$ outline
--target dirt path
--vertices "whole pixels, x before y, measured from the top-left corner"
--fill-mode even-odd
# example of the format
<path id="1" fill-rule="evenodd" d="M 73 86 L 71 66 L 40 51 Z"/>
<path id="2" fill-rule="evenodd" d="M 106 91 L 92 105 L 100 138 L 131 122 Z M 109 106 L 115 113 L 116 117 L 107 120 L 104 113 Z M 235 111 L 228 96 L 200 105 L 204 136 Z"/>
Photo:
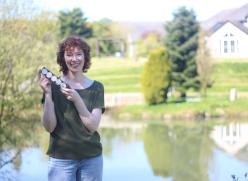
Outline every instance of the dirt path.
<path id="1" fill-rule="evenodd" d="M 143 104 L 144 102 L 144 98 L 142 93 L 134 92 L 130 93 L 111 93 L 105 94 L 105 103 L 106 107 L 110 107 L 126 105 L 136 105 Z M 246 98 L 248 98 L 248 92 L 237 92 L 237 99 Z M 229 94 L 228 92 L 224 93 L 218 92 L 220 93 L 216 92 L 218 93 L 208 93 L 208 96 L 222 96 L 224 95 L 229 96 Z"/>
<path id="2" fill-rule="evenodd" d="M 143 104 L 144 102 L 143 94 L 139 93 L 107 93 L 109 94 L 105 94 L 105 103 L 106 107 L 111 107 L 125 105 L 132 105 Z"/>

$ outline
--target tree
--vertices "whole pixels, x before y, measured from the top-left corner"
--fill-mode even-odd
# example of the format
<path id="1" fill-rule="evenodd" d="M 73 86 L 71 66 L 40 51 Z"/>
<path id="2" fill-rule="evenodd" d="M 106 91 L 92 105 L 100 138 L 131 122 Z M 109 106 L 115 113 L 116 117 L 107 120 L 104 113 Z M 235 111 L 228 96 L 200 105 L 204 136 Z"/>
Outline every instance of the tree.
<path id="1" fill-rule="evenodd" d="M 150 32 L 145 35 L 147 36 L 145 36 L 139 40 L 138 39 L 137 51 L 137 55 L 143 57 L 147 57 L 151 51 L 162 46 L 162 41 L 161 43 L 160 36 L 155 32 Z"/>
<path id="2" fill-rule="evenodd" d="M 188 10 L 184 7 L 180 7 L 174 14 L 173 20 L 167 23 L 165 27 L 167 33 L 166 35 L 165 44 L 167 48 L 171 70 L 171 75 L 172 87 L 179 91 L 182 98 L 186 97 L 186 91 L 191 88 L 198 90 L 200 86 L 200 83 L 198 77 L 196 62 L 195 58 L 198 45 L 198 37 L 197 37 L 199 26 L 194 13 L 193 10 Z"/>
<path id="3" fill-rule="evenodd" d="M 207 95 L 207 87 L 211 85 L 211 75 L 213 71 L 213 67 L 212 60 L 208 47 L 207 49 L 206 35 L 204 31 L 200 31 L 199 34 L 199 38 L 197 54 L 196 58 L 197 64 L 197 69 L 201 86 L 201 95 L 204 97 L 208 96 Z"/>
<path id="4" fill-rule="evenodd" d="M 30 138 L 35 130 L 36 126 L 39 121 L 39 110 L 34 108 L 39 102 L 41 95 L 42 94 L 37 82 L 37 69 L 42 65 L 50 66 L 53 58 L 56 63 L 56 49 L 57 43 L 55 44 L 56 40 L 57 28 L 56 22 L 50 19 L 44 14 L 38 17 L 37 12 L 33 12 L 32 6 L 29 1 L 23 0 L 14 0 L 2 1 L 0 0 L 0 52 L 0 133 L 0 170 L 9 163 L 14 161 L 21 149 L 27 145 L 31 144 L 31 140 Z M 23 12 L 23 7 L 25 7 L 25 12 Z M 0 172 L 0 181 L 2 177 Z M 31 15 L 32 13 L 32 18 L 28 17 Z M 33 17 L 36 13 L 37 17 Z"/>
<path id="5" fill-rule="evenodd" d="M 143 71 L 141 79 L 142 89 L 145 99 L 148 104 L 156 104 L 165 102 L 167 100 L 167 96 L 168 88 L 170 84 L 169 77 L 169 68 L 167 54 L 166 50 L 163 48 L 159 48 L 157 49 L 152 51 L 150 55 L 149 56 L 148 60 L 144 66 L 144 71 Z"/>
<path id="6" fill-rule="evenodd" d="M 84 17 L 84 13 L 78 8 L 74 8 L 73 10 L 68 12 L 60 11 L 59 14 L 60 31 L 60 36 L 63 38 L 73 35 L 81 36 L 85 38 L 90 38 L 92 35 L 92 29 L 87 22 L 87 18 Z"/>
<path id="7" fill-rule="evenodd" d="M 104 56 L 114 55 L 117 51 L 118 52 L 124 53 L 125 45 L 125 41 L 126 35 L 123 29 L 120 24 L 117 23 L 105 18 L 100 20 L 93 23 L 92 22 L 93 34 L 93 38 L 89 42 L 91 45 L 91 47 L 95 47 L 95 53 L 93 48 L 93 52 L 92 50 L 93 55 L 99 56 L 103 55 Z"/>

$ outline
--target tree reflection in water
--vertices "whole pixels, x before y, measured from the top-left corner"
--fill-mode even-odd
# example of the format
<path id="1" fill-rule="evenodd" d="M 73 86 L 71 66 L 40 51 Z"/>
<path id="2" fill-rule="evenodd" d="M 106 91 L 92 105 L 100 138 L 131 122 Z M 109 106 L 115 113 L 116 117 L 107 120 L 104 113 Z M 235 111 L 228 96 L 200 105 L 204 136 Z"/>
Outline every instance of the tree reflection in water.
<path id="1" fill-rule="evenodd" d="M 170 126 L 158 124 L 150 124 L 145 131 L 144 135 L 144 139 L 145 151 L 147 155 L 149 161 L 155 175 L 166 177 L 172 177 L 174 181 L 200 181 L 208 180 L 208 173 L 207 173 L 209 161 L 211 157 L 211 153 L 212 142 L 209 138 L 209 134 L 210 130 L 207 128 L 202 126 L 192 127 L 187 127 L 178 125 L 176 126 Z"/>
<path id="2" fill-rule="evenodd" d="M 13 171 L 13 169 L 17 171 L 19 171 L 22 162 L 21 157 L 21 151 L 25 148 L 32 145 L 37 145 L 37 138 L 39 134 L 38 129 L 37 129 L 40 124 L 38 115 L 30 115 L 28 119 L 24 119 L 19 117 L 18 120 L 15 116 L 15 118 L 12 118 L 16 120 L 5 122 L 6 124 L 0 126 L 0 180 L 13 180 L 15 177 Z"/>
<path id="3" fill-rule="evenodd" d="M 103 152 L 104 156 L 109 157 L 111 157 L 113 149 L 113 142 L 115 141 L 119 145 L 126 144 L 130 143 L 134 141 L 142 138 L 140 132 L 141 130 L 139 131 L 128 128 L 123 128 L 119 129 L 113 128 L 101 128 L 100 131 L 99 131 L 102 136 L 101 137 L 101 141 L 104 146 Z"/>

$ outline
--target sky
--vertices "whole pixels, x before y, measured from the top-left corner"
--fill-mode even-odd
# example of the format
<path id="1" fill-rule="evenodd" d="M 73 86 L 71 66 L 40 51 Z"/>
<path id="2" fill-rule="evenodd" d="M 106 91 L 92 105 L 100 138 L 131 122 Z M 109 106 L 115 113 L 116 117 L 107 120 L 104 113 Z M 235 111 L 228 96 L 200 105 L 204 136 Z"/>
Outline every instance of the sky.
<path id="1" fill-rule="evenodd" d="M 202 21 L 207 19 L 211 17 L 222 10 L 227 9 L 240 7 L 248 2 L 247 0 L 37 0 L 42 8 L 49 11 L 58 11 L 62 10 L 64 11 L 71 10 L 76 7 L 80 7 L 89 21 L 95 21 L 99 20 L 103 18 L 108 18 L 115 21 L 130 21 L 135 22 L 148 21 L 157 21 L 161 22 L 171 20 L 173 12 L 181 6 L 185 6 L 189 9 L 193 9 L 197 17 L 197 20 Z"/>

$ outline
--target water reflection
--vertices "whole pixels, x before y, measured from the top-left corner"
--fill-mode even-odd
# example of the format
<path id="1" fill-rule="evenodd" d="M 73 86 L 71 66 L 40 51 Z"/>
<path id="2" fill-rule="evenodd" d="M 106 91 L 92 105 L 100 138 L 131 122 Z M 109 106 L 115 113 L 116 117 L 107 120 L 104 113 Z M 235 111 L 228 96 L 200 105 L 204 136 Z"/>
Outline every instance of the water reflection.
<path id="1" fill-rule="evenodd" d="M 38 144 L 37 139 L 37 134 L 33 134 L 37 128 L 38 118 L 37 120 L 37 115 L 33 115 L 32 113 L 27 121 L 25 118 L 19 117 L 15 117 L 11 118 L 7 121 L 0 125 L 0 180 L 16 180 L 14 174 L 14 172 L 19 172 L 21 168 L 22 159 L 21 154 L 23 150 L 27 147 L 33 146 Z"/>
<path id="2" fill-rule="evenodd" d="M 248 143 L 248 124 L 246 123 L 231 123 L 228 125 L 223 125 L 215 126 L 211 134 L 211 138 L 215 141 L 216 145 L 217 145 L 226 152 L 230 154 L 235 155 L 239 153 L 243 148 L 245 148 Z"/>
<path id="3" fill-rule="evenodd" d="M 102 139 L 102 143 L 104 148 L 104 164 L 103 181 L 112 181 L 119 180 L 117 181 L 136 180 L 142 180 L 146 181 L 153 180 L 166 180 L 161 177 L 154 175 L 151 168 L 146 156 L 144 149 L 143 137 L 144 129 L 142 126 L 138 127 L 132 127 L 124 126 L 121 128 L 101 128 Z"/>
<path id="4" fill-rule="evenodd" d="M 215 157 L 212 170 L 212 174 L 213 180 L 219 180 L 220 178 L 224 180 L 230 180 L 230 176 L 233 175 L 237 178 L 232 180 L 245 180 L 245 174 L 248 173 L 248 123 L 243 123 L 233 122 L 227 125 L 218 125 L 214 127 L 210 135 L 210 136 L 214 141 L 217 147 L 213 151 Z"/>
<path id="5" fill-rule="evenodd" d="M 172 162 L 172 153 L 171 142 L 170 138 L 172 137 L 172 133 L 169 129 L 169 128 L 165 126 L 155 125 L 150 125 L 145 129 L 144 136 L 144 148 L 150 164 L 152 168 L 154 175 L 166 177 L 170 176 L 171 168 L 170 166 Z"/>
<path id="6" fill-rule="evenodd" d="M 173 126 L 149 125 L 145 132 L 144 142 L 145 146 L 145 150 L 151 166 L 155 175 L 159 175 L 165 177 L 171 176 L 174 180 L 179 180 L 200 181 L 208 180 L 208 176 L 206 171 L 208 167 L 208 161 L 211 156 L 211 148 L 212 144 L 208 137 L 209 129 L 202 127 L 188 127 L 177 125 L 179 126 Z"/>
<path id="7" fill-rule="evenodd" d="M 138 180 L 147 181 L 157 181 L 161 180 L 172 181 L 225 181 L 233 181 L 230 175 L 234 174 L 240 178 L 248 171 L 248 123 L 231 123 L 227 125 L 222 125 L 210 126 L 204 123 L 184 122 L 168 124 L 163 123 L 125 122 L 108 122 L 108 124 L 103 123 L 100 132 L 102 139 L 104 159 L 104 170 L 103 181 L 124 181 L 129 180 L 134 181 Z M 46 136 L 40 136 L 33 145 L 26 147 L 22 147 L 20 156 L 16 159 L 14 163 L 8 165 L 8 171 L 13 174 L 12 180 L 26 181 L 41 180 L 45 180 L 47 172 L 47 157 L 45 153 L 47 146 L 47 133 Z M 44 135 L 44 129 L 37 134 Z M 2 151 L 0 156 L 3 157 L 6 152 Z M 5 180 L 1 175 L 0 180 Z M 34 145 L 40 145 L 35 148 Z M 19 150 L 11 148 L 14 151 Z"/>
<path id="8" fill-rule="evenodd" d="M 153 174 L 153 180 L 159 179 L 181 181 L 228 180 L 232 181 L 231 174 L 242 175 L 247 172 L 248 164 L 244 163 L 244 159 L 241 157 L 248 158 L 244 150 L 248 147 L 247 144 L 247 124 L 241 123 L 231 123 L 228 125 L 219 125 L 214 127 L 199 123 L 193 124 L 160 124 L 150 124 L 139 126 L 135 125 L 135 130 L 130 124 L 130 128 L 125 124 L 125 128 L 119 129 L 114 129 L 104 128 L 102 134 L 105 135 L 108 132 L 112 132 L 113 137 L 109 136 L 107 141 L 103 141 L 105 149 L 112 151 L 123 152 L 117 149 L 133 146 L 134 142 L 137 146 L 142 140 L 145 157 L 141 163 L 144 164 L 148 163 Z M 216 139 L 227 143 L 231 145 L 237 144 L 241 148 L 241 152 L 230 159 L 229 151 L 225 149 L 221 150 Z M 131 180 L 135 180 L 137 173 L 140 168 L 137 165 L 136 173 L 131 172 L 123 177 L 127 178 L 131 176 Z M 108 157 L 113 160 L 116 159 L 113 153 L 108 152 Z M 134 157 L 130 154 L 128 160 L 133 159 L 137 160 L 142 158 Z M 141 178 L 149 180 L 146 176 Z M 118 164 L 114 166 L 121 168 Z M 112 170 L 115 169 L 111 167 L 108 169 Z M 224 164 L 226 166 L 219 166 Z M 116 126 L 119 128 L 122 126 Z"/>

